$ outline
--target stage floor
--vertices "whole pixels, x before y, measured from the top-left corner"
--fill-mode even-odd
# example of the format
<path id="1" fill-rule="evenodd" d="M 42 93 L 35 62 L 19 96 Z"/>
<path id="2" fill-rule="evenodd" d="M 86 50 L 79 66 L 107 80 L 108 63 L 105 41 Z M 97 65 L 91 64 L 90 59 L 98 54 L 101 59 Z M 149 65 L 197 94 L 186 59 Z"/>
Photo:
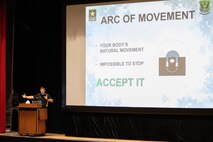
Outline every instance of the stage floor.
<path id="1" fill-rule="evenodd" d="M 80 141 L 85 142 L 85 141 L 88 142 L 152 142 L 154 141 L 131 140 L 116 139 L 100 138 L 94 138 L 80 137 L 66 136 L 63 134 L 47 133 L 43 136 L 22 136 L 17 133 L 19 132 L 8 132 L 4 133 L 0 133 L 0 141 L 2 137 L 3 138 L 7 138 L 6 137 L 9 139 L 10 138 L 22 139 L 20 138 L 27 139 L 36 139 L 40 141 L 41 140 L 42 142 L 42 138 L 44 140 L 52 140 L 57 141 L 55 140 L 62 141 L 75 141 L 82 142 Z"/>

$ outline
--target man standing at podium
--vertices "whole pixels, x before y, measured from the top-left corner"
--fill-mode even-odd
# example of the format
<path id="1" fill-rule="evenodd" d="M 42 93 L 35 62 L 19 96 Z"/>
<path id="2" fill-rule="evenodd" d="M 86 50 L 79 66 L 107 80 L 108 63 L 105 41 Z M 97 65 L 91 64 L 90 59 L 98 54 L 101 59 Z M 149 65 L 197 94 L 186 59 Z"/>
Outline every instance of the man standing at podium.
<path id="1" fill-rule="evenodd" d="M 40 101 L 41 101 L 41 103 L 43 107 L 47 107 L 49 102 L 52 103 L 53 103 L 53 100 L 51 96 L 47 93 L 46 94 L 46 89 L 44 87 L 40 87 L 40 93 L 37 94 L 33 96 L 34 95 L 30 96 L 26 96 L 26 94 L 22 95 L 23 98 L 30 99 L 34 99 Z"/>

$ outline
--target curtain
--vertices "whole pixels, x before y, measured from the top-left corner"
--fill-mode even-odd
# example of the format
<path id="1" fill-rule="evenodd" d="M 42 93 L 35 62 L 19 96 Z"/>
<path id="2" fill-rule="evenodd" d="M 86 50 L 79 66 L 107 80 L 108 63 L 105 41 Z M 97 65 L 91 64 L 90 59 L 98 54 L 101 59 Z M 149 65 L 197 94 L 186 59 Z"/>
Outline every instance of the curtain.
<path id="1" fill-rule="evenodd" d="M 6 128 L 6 0 L 0 0 L 0 132 L 5 132 Z"/>

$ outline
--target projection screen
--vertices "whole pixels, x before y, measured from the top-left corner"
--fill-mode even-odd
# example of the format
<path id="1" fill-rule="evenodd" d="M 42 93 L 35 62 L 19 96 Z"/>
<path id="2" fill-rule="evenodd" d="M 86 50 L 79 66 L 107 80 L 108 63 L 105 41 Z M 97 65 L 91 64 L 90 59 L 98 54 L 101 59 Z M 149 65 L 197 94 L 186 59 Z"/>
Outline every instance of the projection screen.
<path id="1" fill-rule="evenodd" d="M 169 0 L 165 1 L 143 1 L 131 2 L 131 1 L 111 3 L 102 3 L 79 5 L 66 5 L 66 106 L 72 106 L 118 107 L 138 107 L 144 108 L 148 107 L 161 108 L 213 108 L 213 5 L 211 0 Z"/>

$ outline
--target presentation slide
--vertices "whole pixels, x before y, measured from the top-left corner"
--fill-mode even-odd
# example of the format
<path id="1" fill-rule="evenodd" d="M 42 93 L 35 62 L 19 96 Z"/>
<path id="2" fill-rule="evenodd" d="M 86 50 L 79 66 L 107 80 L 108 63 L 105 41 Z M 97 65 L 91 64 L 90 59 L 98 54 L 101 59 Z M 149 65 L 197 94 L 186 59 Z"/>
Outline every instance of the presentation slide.
<path id="1" fill-rule="evenodd" d="M 71 20 L 67 24 L 68 30 L 66 58 L 67 63 L 66 76 L 67 82 L 66 87 L 67 105 L 93 106 L 116 107 L 144 107 L 167 108 L 213 108 L 213 2 L 210 0 L 169 0 L 167 1 L 157 1 L 99 5 L 88 5 L 84 8 L 82 16 L 82 32 L 77 37 L 75 31 L 72 36 L 71 28 L 77 29 L 71 24 Z M 78 54 L 71 48 L 80 48 L 81 57 L 74 57 Z M 70 17 L 69 12 L 69 8 L 67 8 L 67 19 Z M 71 62 L 75 62 L 76 69 Z M 78 38 L 80 41 L 73 41 Z M 81 47 L 77 47 L 80 43 Z M 72 91 L 76 89 L 80 91 Z"/>

